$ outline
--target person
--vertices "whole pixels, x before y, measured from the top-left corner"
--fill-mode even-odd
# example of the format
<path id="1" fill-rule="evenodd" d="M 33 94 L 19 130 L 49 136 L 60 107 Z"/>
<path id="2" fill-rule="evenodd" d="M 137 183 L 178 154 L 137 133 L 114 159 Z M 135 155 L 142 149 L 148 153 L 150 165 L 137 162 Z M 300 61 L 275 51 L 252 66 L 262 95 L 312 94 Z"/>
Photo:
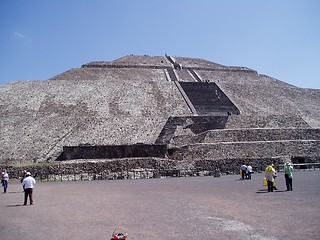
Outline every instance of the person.
<path id="1" fill-rule="evenodd" d="M 8 192 L 7 191 L 8 185 L 9 176 L 7 172 L 5 171 L 7 170 L 3 170 L 2 174 L 1 175 L 1 182 L 4 189 L 4 193 Z"/>
<path id="2" fill-rule="evenodd" d="M 27 200 L 29 196 L 30 204 L 31 205 L 33 205 L 33 190 L 34 186 L 36 183 L 35 179 L 32 177 L 30 172 L 28 172 L 27 171 L 26 176 L 23 180 L 22 183 L 24 191 L 24 204 L 22 205 L 27 205 Z"/>
<path id="3" fill-rule="evenodd" d="M 20 182 L 22 183 L 24 179 L 26 176 L 27 171 L 25 169 L 23 172 L 22 178 L 21 176 Z M 24 188 L 23 186 L 23 190 L 24 192 Z"/>
<path id="4" fill-rule="evenodd" d="M 268 192 L 273 192 L 273 189 L 277 190 L 277 188 L 275 186 L 274 181 L 275 183 L 275 178 L 277 175 L 275 168 L 274 170 L 274 165 L 272 164 L 270 165 L 268 165 L 265 170 L 265 176 L 267 183 L 268 188 Z"/>
<path id="5" fill-rule="evenodd" d="M 283 169 L 285 176 L 286 188 L 288 189 L 285 191 L 292 191 L 293 189 L 292 184 L 293 172 L 293 168 L 290 162 L 286 162 L 284 166 L 284 169 Z"/>
<path id="6" fill-rule="evenodd" d="M 247 167 L 244 163 L 243 166 L 242 164 L 240 168 L 241 172 L 241 176 L 242 180 L 244 180 L 246 176 Z"/>
<path id="7" fill-rule="evenodd" d="M 21 184 L 23 180 L 26 176 L 27 171 L 25 170 L 24 169 L 20 182 L 21 180 Z"/>
<path id="8" fill-rule="evenodd" d="M 251 180 L 252 168 L 251 164 L 250 166 L 249 164 L 247 167 L 247 176 L 249 180 Z"/>

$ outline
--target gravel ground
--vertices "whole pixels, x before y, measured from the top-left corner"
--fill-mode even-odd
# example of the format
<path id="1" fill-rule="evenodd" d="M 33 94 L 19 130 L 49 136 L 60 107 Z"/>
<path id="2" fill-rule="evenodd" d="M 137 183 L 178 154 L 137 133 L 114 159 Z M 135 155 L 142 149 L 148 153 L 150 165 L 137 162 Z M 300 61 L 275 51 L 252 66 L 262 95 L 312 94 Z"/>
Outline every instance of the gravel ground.
<path id="1" fill-rule="evenodd" d="M 128 232 L 128 239 L 205 239 L 259 239 L 263 240 L 284 239 L 320 239 L 320 171 L 294 172 L 293 192 L 285 192 L 284 176 L 281 172 L 277 179 L 278 191 L 267 193 L 262 183 L 263 174 L 253 174 L 253 179 L 242 181 L 235 175 L 223 176 L 219 178 L 207 177 L 127 180 L 61 182 L 38 182 L 34 191 L 34 206 L 22 206 L 23 200 L 22 188 L 19 182 L 10 182 L 7 194 L 0 194 L 0 231 L 1 239 L 29 239 L 38 240 L 47 239 L 51 240 L 60 239 L 93 239 L 98 240 L 110 239 L 114 229 L 120 226 L 126 228 Z"/>

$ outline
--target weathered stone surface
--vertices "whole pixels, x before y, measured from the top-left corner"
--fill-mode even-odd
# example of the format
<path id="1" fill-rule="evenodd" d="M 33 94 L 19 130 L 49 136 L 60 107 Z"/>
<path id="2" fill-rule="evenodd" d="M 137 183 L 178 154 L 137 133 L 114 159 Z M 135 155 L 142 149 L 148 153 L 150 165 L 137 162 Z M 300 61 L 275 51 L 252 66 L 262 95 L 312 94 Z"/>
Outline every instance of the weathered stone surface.
<path id="1" fill-rule="evenodd" d="M 320 90 L 299 88 L 258 73 L 250 68 L 225 66 L 201 59 L 164 56 L 126 56 L 112 62 L 92 62 L 57 75 L 46 81 L 19 81 L 0 86 L 0 165 L 12 165 L 20 163 L 53 162 L 63 153 L 63 147 L 92 146 L 118 146 L 142 144 L 168 144 L 168 152 L 161 164 L 173 170 L 177 164 L 187 165 L 192 169 L 197 169 L 203 163 L 203 170 L 210 171 L 214 168 L 224 168 L 220 163 L 230 164 L 235 161 L 237 165 L 246 159 L 283 159 L 298 157 L 315 161 L 319 155 L 320 101 Z M 154 166 L 142 166 L 144 161 L 148 162 L 151 156 L 146 157 L 131 169 L 154 169 Z M 207 83 L 212 88 L 193 92 L 192 86 L 203 86 Z M 122 162 L 117 159 L 118 168 L 123 172 Z M 104 169 L 115 169 L 110 165 L 104 165 Z M 223 102 L 215 108 L 216 100 Z M 64 172 L 63 167 L 54 170 Z M 211 161 L 212 165 L 206 163 L 201 161 Z"/>
<path id="2" fill-rule="evenodd" d="M 317 158 L 320 154 L 320 140 L 293 140 L 287 141 L 277 141 L 233 142 L 209 143 L 199 143 L 171 149 L 169 154 L 170 158 L 178 160 L 185 160 L 208 159 L 239 158 L 245 158 L 249 157 L 256 158 L 262 158 L 286 156 L 301 156 Z"/>
<path id="3" fill-rule="evenodd" d="M 192 144 L 197 143 L 208 143 L 231 142 L 253 142 L 276 141 L 305 140 L 320 140 L 320 129 L 316 129 L 308 128 L 306 129 L 300 128 L 251 128 L 249 129 L 224 129 L 210 130 L 200 134 L 194 136 L 186 135 L 180 135 L 173 137 L 172 142 L 173 140 L 175 146 L 180 146 Z"/>

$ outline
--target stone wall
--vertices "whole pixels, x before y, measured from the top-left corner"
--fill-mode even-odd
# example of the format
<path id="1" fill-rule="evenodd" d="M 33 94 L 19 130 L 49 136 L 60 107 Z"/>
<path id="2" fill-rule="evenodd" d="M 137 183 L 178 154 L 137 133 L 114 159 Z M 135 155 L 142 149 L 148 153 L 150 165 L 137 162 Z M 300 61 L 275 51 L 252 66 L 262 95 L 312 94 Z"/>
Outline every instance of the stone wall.
<path id="1" fill-rule="evenodd" d="M 145 143 L 150 144 L 154 143 L 167 119 L 170 115 L 190 114 L 188 107 L 184 101 L 174 83 L 151 81 L 141 85 L 141 81 L 120 81 L 114 80 L 81 81 L 72 80 L 40 81 L 23 81 L 1 86 L 0 102 L 5 103 L 0 106 L 0 163 L 46 162 L 51 161 L 61 153 L 63 146 L 75 146 L 83 144 L 98 145 L 115 145 Z"/>
<path id="2" fill-rule="evenodd" d="M 62 160 L 83 159 L 113 159 L 122 158 L 145 157 L 153 157 L 164 158 L 167 152 L 167 145 L 134 144 L 136 145 L 123 145 L 117 146 L 113 145 L 107 146 L 67 146 L 63 147 L 63 151 L 61 155 L 57 160 L 64 161 Z"/>
<path id="3" fill-rule="evenodd" d="M 237 159 L 204 160 L 190 161 L 180 161 L 158 158 L 129 158 L 125 159 L 103 159 L 99 160 L 83 159 L 68 161 L 52 164 L 37 164 L 20 166 L 16 165 L 5 166 L 5 165 L 0 166 L 2 169 L 6 169 L 12 179 L 21 177 L 24 170 L 31 172 L 38 179 L 43 181 L 66 180 L 97 180 L 120 179 L 152 178 L 167 177 L 181 177 L 200 176 L 213 175 L 217 172 L 224 174 L 238 174 L 240 165 L 244 163 L 252 165 L 254 170 L 258 172 L 263 171 L 268 164 L 273 163 L 279 166 L 286 160 L 285 158 L 261 159 L 253 159 L 249 158 Z"/>
<path id="4" fill-rule="evenodd" d="M 301 116 L 312 128 L 320 128 L 320 118 L 319 105 L 320 99 L 319 90 L 315 89 L 308 89 L 298 88 L 273 78 L 255 73 L 237 72 L 209 71 L 203 71 L 199 70 L 198 72 L 205 81 L 215 82 L 239 109 L 242 115 L 258 115 L 262 116 L 273 115 L 290 115 Z"/>
<path id="5" fill-rule="evenodd" d="M 234 142 L 212 143 L 203 143 L 190 145 L 169 149 L 169 155 L 170 159 L 183 160 L 216 159 L 231 158 L 229 159 L 250 157 L 255 158 L 265 158 L 283 156 L 289 156 L 316 157 L 320 156 L 320 140 L 293 140 L 291 141 L 273 141 L 251 142 Z"/>
<path id="6" fill-rule="evenodd" d="M 230 142 L 243 142 L 262 141 L 299 140 L 320 140 L 320 129 L 315 129 L 309 128 L 305 129 L 293 128 L 275 128 L 271 129 L 265 128 L 256 128 L 254 129 L 223 129 L 211 130 L 194 136 L 186 135 L 175 136 L 172 141 L 175 146 L 181 146 L 190 144 L 201 143 L 207 143 Z"/>

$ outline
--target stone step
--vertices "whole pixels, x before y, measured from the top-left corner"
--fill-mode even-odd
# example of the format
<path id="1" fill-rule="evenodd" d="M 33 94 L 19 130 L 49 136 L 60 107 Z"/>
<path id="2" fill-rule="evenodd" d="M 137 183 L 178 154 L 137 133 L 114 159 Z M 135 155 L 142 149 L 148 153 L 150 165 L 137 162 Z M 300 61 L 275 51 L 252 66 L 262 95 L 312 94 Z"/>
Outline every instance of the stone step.
<path id="1" fill-rule="evenodd" d="M 270 141 L 293 140 L 320 140 L 320 129 L 306 128 L 307 129 L 288 128 L 284 129 L 270 128 L 272 129 L 264 128 L 255 128 L 251 129 L 223 129 L 211 130 L 204 133 L 193 136 L 177 136 L 173 138 L 173 144 L 181 146 L 184 145 L 200 143 L 207 143 L 230 142 L 239 142 L 262 141 Z"/>
<path id="2" fill-rule="evenodd" d="M 180 82 L 180 84 L 186 94 L 197 111 L 198 115 L 214 115 L 211 113 L 222 112 L 236 114 L 236 115 L 240 113 L 238 109 L 232 102 L 224 92 L 214 83 L 199 82 L 195 83 L 191 82 Z"/>
<path id="3" fill-rule="evenodd" d="M 168 149 L 168 154 L 170 158 L 178 160 L 220 159 L 237 158 L 268 158 L 280 156 L 287 156 L 316 157 L 320 155 L 320 140 L 283 140 L 279 141 L 259 141 L 237 142 L 206 143 L 201 143 Z"/>

